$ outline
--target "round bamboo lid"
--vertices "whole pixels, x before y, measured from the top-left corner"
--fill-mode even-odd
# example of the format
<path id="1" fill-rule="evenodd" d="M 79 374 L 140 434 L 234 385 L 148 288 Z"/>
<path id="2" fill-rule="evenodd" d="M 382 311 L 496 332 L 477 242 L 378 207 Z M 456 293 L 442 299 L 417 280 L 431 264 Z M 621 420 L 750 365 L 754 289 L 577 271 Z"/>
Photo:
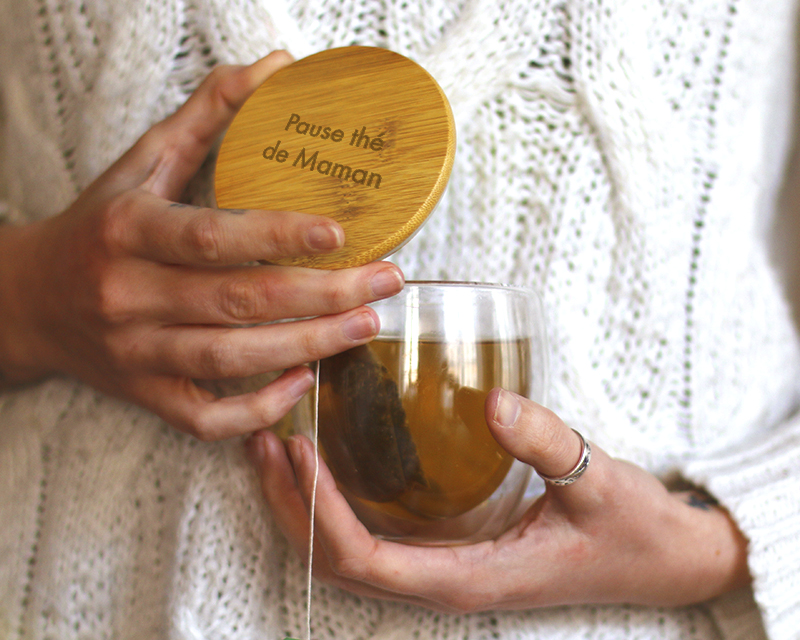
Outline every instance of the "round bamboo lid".
<path id="1" fill-rule="evenodd" d="M 215 186 L 217 205 L 222 208 L 294 211 L 329 216 L 341 224 L 346 234 L 345 246 L 332 254 L 274 261 L 279 264 L 333 269 L 356 266 L 384 257 L 406 242 L 426 220 L 444 191 L 452 167 L 455 150 L 455 127 L 449 104 L 439 85 L 422 67 L 401 55 L 382 48 L 354 46 L 323 51 L 298 61 L 278 71 L 256 90 L 234 119 L 222 143 L 216 165 Z"/>

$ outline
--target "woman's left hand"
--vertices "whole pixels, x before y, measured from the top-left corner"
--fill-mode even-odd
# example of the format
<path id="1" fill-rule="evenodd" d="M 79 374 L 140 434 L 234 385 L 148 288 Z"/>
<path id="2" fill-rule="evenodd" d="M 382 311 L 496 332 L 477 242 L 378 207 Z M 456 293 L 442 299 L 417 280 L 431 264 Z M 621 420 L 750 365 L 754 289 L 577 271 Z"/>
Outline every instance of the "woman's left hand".
<path id="1" fill-rule="evenodd" d="M 634 465 L 613 459 L 595 445 L 587 471 L 570 486 L 547 485 L 546 491 L 529 509 L 518 524 L 495 540 L 470 545 L 441 547 L 410 546 L 374 538 L 357 519 L 321 460 L 316 505 L 314 572 L 318 578 L 360 595 L 410 602 L 447 612 L 529 608 L 582 603 L 626 603 L 669 606 L 700 602 L 750 582 L 746 561 L 746 541 L 725 511 L 688 493 L 671 493 L 656 478 Z M 581 453 L 581 439 L 547 408 L 498 388 L 486 400 L 486 420 L 495 438 L 508 452 L 546 476 L 561 476 L 573 468 Z M 271 432 L 259 432 L 250 439 L 250 449 L 260 471 L 263 492 L 281 529 L 300 556 L 307 557 L 309 528 L 308 508 L 314 476 L 314 450 L 309 439 L 295 435 L 284 444 Z"/>

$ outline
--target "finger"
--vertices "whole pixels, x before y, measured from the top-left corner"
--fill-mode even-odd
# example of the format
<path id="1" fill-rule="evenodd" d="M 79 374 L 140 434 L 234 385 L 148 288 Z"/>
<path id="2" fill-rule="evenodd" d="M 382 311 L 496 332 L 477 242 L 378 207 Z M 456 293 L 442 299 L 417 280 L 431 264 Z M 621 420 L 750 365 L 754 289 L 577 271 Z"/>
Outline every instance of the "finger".
<path id="1" fill-rule="evenodd" d="M 487 397 L 485 406 L 487 422 L 499 443 L 514 456 L 532 466 L 540 473 L 550 476 L 561 476 L 573 469 L 579 458 L 582 449 L 580 439 L 558 416 L 548 409 L 516 394 L 502 389 L 493 389 Z"/>
<path id="2" fill-rule="evenodd" d="M 153 126 L 94 183 L 90 190 L 99 200 L 105 200 L 125 190 L 142 186 L 156 194 L 171 200 L 179 200 L 189 180 L 197 171 L 207 156 L 216 139 L 228 126 L 247 98 L 273 73 L 293 61 L 290 55 L 282 51 L 276 51 L 249 66 L 221 66 L 214 69 L 182 107 L 171 116 Z"/>
<path id="3" fill-rule="evenodd" d="M 511 455 L 530 465 L 540 474 L 551 477 L 561 477 L 571 472 L 580 460 L 583 450 L 581 438 L 554 413 L 547 408 L 517 394 L 501 389 L 494 389 L 487 396 L 485 410 L 486 420 L 495 438 Z M 597 447 L 592 447 L 592 459 L 585 473 L 573 484 L 561 487 L 550 485 L 551 490 L 583 500 L 591 498 L 590 491 L 594 480 L 599 478 L 607 458 Z"/>
<path id="4" fill-rule="evenodd" d="M 276 523 L 287 539 L 297 555 L 302 559 L 307 558 L 310 530 L 308 509 L 298 489 L 293 469 L 286 453 L 284 445 L 276 435 L 268 431 L 261 431 L 254 434 L 248 441 L 249 452 L 256 465 L 260 477 L 262 492 L 269 506 Z"/>
<path id="5" fill-rule="evenodd" d="M 249 66 L 218 66 L 208 76 L 182 107 L 147 133 L 145 138 L 156 138 L 162 149 L 143 186 L 154 193 L 175 201 L 180 197 L 188 181 L 197 171 L 209 152 L 213 143 L 231 123 L 234 117 L 250 95 L 276 71 L 292 62 L 291 56 L 283 51 L 276 51 Z M 151 141 L 145 139 L 145 146 Z"/>
<path id="6" fill-rule="evenodd" d="M 147 293 L 147 311 L 152 319 L 171 324 L 222 324 L 229 325 L 262 323 L 288 318 L 300 318 L 341 313 L 367 303 L 396 294 L 402 289 L 404 282 L 402 272 L 393 264 L 386 262 L 370 263 L 358 269 L 326 270 L 264 266 L 223 269 L 188 269 L 158 266 L 150 278 L 154 283 Z"/>
<path id="7" fill-rule="evenodd" d="M 338 584 L 348 587 L 355 585 L 370 587 L 377 596 L 398 601 L 421 603 L 426 607 L 448 612 L 462 612 L 466 610 L 490 607 L 495 597 L 480 571 L 493 543 L 485 543 L 460 547 L 431 547 L 406 545 L 374 538 L 357 518 L 336 485 L 328 468 L 320 458 L 317 487 L 315 528 L 318 542 Z M 315 455 L 312 443 L 305 437 L 291 437 L 287 444 L 298 485 L 308 505 L 313 485 Z"/>
<path id="8" fill-rule="evenodd" d="M 281 419 L 314 384 L 314 373 L 307 367 L 295 367 L 264 387 L 254 392 L 228 397 L 218 398 L 208 391 L 198 387 L 188 378 L 154 377 L 139 381 L 132 391 L 139 402 L 178 429 L 204 441 L 215 441 L 249 433 L 272 426 Z"/>
<path id="9" fill-rule="evenodd" d="M 291 212 L 222 210 L 173 203 L 141 190 L 131 190 L 117 197 L 111 218 L 132 223 L 118 226 L 113 235 L 114 244 L 132 255 L 160 263 L 202 266 L 238 265 L 253 261 L 269 261 L 277 258 L 317 254 L 334 250 L 344 245 L 344 232 L 335 221 L 321 216 Z"/>
<path id="10" fill-rule="evenodd" d="M 273 432 L 257 432 L 248 441 L 248 449 L 259 473 L 262 491 L 277 525 L 289 542 L 295 552 L 303 561 L 307 561 L 310 527 L 308 499 L 302 495 L 296 481 L 294 470 L 286 452 L 295 446 L 295 439 L 291 437 L 286 447 Z M 313 568 L 315 577 L 363 597 L 402 601 L 435 608 L 435 604 L 416 597 L 408 597 L 340 576 L 332 569 L 324 549 L 315 537 Z M 327 468 L 321 460 L 320 474 L 327 474 Z M 333 516 L 338 523 L 339 516 Z"/>
<path id="11" fill-rule="evenodd" d="M 377 313 L 367 307 L 360 307 L 345 313 L 306 320 L 244 328 L 172 327 L 162 329 L 153 334 L 150 340 L 129 357 L 138 359 L 142 367 L 154 367 L 164 373 L 199 379 L 218 379 L 235 378 L 288 368 L 329 356 L 365 343 L 374 338 L 380 328 Z"/>

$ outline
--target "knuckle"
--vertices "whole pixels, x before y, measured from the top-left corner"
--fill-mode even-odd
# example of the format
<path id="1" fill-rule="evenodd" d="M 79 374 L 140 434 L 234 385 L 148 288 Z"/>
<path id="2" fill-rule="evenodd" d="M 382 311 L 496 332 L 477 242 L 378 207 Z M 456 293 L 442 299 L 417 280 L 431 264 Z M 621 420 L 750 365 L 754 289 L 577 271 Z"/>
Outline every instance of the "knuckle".
<path id="1" fill-rule="evenodd" d="M 204 263 L 216 264 L 222 261 L 224 253 L 224 230 L 218 219 L 210 214 L 199 214 L 187 223 L 184 233 L 184 241 L 189 250 L 194 257 Z"/>
<path id="2" fill-rule="evenodd" d="M 210 339 L 210 340 L 201 350 L 199 354 L 199 368 L 203 375 L 213 379 L 235 377 L 236 372 L 235 361 L 236 361 L 232 346 L 228 340 L 227 332 Z"/>
<path id="3" fill-rule="evenodd" d="M 214 67 L 208 75 L 206 80 L 210 85 L 215 86 L 231 75 L 232 72 L 235 71 L 236 67 L 232 65 L 221 64 Z"/>
<path id="4" fill-rule="evenodd" d="M 314 579 L 326 584 L 340 588 L 347 589 L 349 584 L 347 579 L 336 573 L 330 563 L 314 563 L 312 570 Z M 303 553 L 298 549 L 297 551 L 300 556 Z"/>
<path id="5" fill-rule="evenodd" d="M 288 406 L 284 412 L 279 401 L 272 399 L 266 402 L 253 396 L 247 404 L 247 409 L 260 426 L 260 428 L 269 428 L 279 421 L 285 414 L 288 410 Z"/>
<path id="6" fill-rule="evenodd" d="M 213 419 L 211 408 L 213 401 L 209 403 L 204 403 L 190 408 L 175 421 L 175 426 L 181 431 L 202 442 L 213 442 L 223 439 L 218 421 Z"/>
<path id="7" fill-rule="evenodd" d="M 331 569 L 339 577 L 360 582 L 368 580 L 370 576 L 367 562 L 363 558 L 353 557 L 343 557 L 331 559 Z"/>
<path id="8" fill-rule="evenodd" d="M 326 284 L 324 297 L 327 305 L 333 312 L 339 312 L 344 311 L 352 307 L 348 290 L 341 284 L 334 281 Z"/>
<path id="9" fill-rule="evenodd" d="M 374 539 L 370 543 L 365 545 L 360 549 L 358 554 L 331 556 L 330 561 L 331 569 L 335 575 L 346 580 L 351 580 L 361 582 L 369 582 L 374 581 L 377 577 L 374 570 L 378 546 Z"/>
<path id="10" fill-rule="evenodd" d="M 315 361 L 325 356 L 325 351 L 321 346 L 325 337 L 320 332 L 305 328 L 297 337 L 297 341 L 298 353 L 302 360 L 309 362 Z"/>
<path id="11" fill-rule="evenodd" d="M 231 98 L 231 94 L 237 94 L 241 92 L 237 86 L 237 81 L 240 76 L 236 72 L 241 68 L 234 65 L 226 65 L 218 65 L 212 69 L 203 82 L 202 89 L 207 90 L 213 105 L 230 110 L 237 110 L 240 105 L 237 101 Z"/>
<path id="12" fill-rule="evenodd" d="M 253 322 L 262 319 L 268 305 L 263 287 L 253 280 L 248 278 L 236 278 L 224 283 L 220 296 L 220 309 L 225 316 L 234 322 Z"/>

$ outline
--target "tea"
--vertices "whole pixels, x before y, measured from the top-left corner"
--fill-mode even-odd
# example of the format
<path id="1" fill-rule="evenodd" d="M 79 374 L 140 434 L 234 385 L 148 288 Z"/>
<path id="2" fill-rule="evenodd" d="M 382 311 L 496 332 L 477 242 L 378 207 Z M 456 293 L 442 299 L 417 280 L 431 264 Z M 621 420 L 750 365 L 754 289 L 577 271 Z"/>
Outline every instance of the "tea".
<path id="1" fill-rule="evenodd" d="M 502 482 L 514 460 L 493 439 L 484 418 L 484 402 L 490 389 L 499 386 L 527 395 L 530 386 L 531 350 L 530 340 L 470 342 L 404 341 L 381 338 L 320 362 L 319 437 L 322 454 L 348 499 L 395 518 L 420 522 L 453 517 L 467 512 L 487 499 Z"/>

